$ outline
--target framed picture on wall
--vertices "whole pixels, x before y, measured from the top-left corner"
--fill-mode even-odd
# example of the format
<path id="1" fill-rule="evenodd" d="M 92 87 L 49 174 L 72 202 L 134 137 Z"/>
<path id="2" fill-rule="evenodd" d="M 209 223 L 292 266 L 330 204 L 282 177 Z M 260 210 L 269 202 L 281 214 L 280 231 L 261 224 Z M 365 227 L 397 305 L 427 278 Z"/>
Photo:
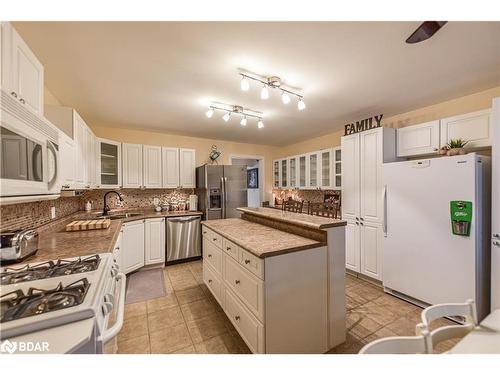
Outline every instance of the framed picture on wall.
<path id="1" fill-rule="evenodd" d="M 255 189 L 259 188 L 258 183 L 258 168 L 254 168 L 252 169 L 248 169 L 247 172 L 247 188 L 250 189 Z"/>

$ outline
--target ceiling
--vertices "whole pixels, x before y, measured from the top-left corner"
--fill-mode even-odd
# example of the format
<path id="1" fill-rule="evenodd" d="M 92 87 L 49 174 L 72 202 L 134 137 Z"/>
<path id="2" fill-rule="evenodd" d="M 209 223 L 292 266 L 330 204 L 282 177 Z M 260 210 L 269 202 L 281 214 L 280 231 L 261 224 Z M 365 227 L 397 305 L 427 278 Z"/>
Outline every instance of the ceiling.
<path id="1" fill-rule="evenodd" d="M 449 22 L 432 38 L 416 45 L 407 45 L 404 41 L 418 26 L 420 22 L 14 22 L 16 28 L 45 66 L 45 82 L 50 91 L 65 105 L 75 107 L 90 125 L 140 129 L 260 144 L 285 145 L 340 129 L 345 123 L 383 112 L 385 117 L 500 85 L 500 22 Z M 239 82 L 239 68 L 262 75 L 276 75 L 303 94 L 307 109 L 299 113 L 294 99 L 288 106 L 281 103 L 279 92 L 271 89 L 269 101 L 260 100 L 260 86 L 253 82 L 249 92 L 241 92 Z M 204 114 L 211 101 L 242 105 L 264 113 L 265 128 L 257 129 L 255 121 L 250 119 L 246 128 L 240 127 L 239 121 L 233 118 L 226 124 L 221 118 L 222 113 L 217 113 L 209 120 Z"/>

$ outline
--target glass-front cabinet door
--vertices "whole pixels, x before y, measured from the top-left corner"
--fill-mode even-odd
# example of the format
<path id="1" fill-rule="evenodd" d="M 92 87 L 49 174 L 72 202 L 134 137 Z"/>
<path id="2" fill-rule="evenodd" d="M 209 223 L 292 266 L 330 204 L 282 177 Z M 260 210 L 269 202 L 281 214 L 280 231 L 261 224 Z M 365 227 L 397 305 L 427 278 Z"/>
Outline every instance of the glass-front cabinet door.
<path id="1" fill-rule="evenodd" d="M 279 188 L 280 186 L 280 162 L 279 160 L 275 160 L 274 162 L 273 160 L 273 187 L 275 188 Z"/>
<path id="2" fill-rule="evenodd" d="M 281 162 L 281 187 L 288 187 L 288 177 L 287 173 L 288 171 L 287 165 L 288 163 L 288 159 L 282 159 Z"/>
<path id="3" fill-rule="evenodd" d="M 311 154 L 307 154 L 307 164 L 309 172 L 308 175 L 308 187 L 314 189 L 319 187 L 318 177 L 319 165 L 319 157 L 318 159 L 319 153 L 309 153 Z"/>
<path id="4" fill-rule="evenodd" d="M 307 158 L 306 155 L 301 155 L 297 157 L 298 163 L 298 187 L 301 188 L 306 188 L 307 186 L 306 162 Z"/>
<path id="5" fill-rule="evenodd" d="M 341 160 L 341 147 L 338 147 L 333 149 L 334 159 L 334 188 L 337 189 L 341 189 L 342 183 L 342 179 L 341 175 L 342 171 Z"/>
<path id="6" fill-rule="evenodd" d="M 121 143 L 104 139 L 98 139 L 98 161 L 97 165 L 98 171 L 97 175 L 99 179 L 97 186 L 102 188 L 115 187 L 121 187 L 122 182 L 121 179 Z"/>
<path id="7" fill-rule="evenodd" d="M 320 151 L 321 166 L 320 173 L 320 177 L 321 179 L 320 184 L 321 188 L 326 189 L 331 189 L 333 185 L 332 180 L 333 171 L 332 173 L 333 162 L 332 164 L 333 154 L 332 149 L 328 149 Z"/>
<path id="8" fill-rule="evenodd" d="M 294 157 L 289 159 L 288 164 L 289 162 L 289 187 L 292 188 L 296 188 L 297 186 L 297 167 L 296 169 L 297 162 L 297 158 Z"/>

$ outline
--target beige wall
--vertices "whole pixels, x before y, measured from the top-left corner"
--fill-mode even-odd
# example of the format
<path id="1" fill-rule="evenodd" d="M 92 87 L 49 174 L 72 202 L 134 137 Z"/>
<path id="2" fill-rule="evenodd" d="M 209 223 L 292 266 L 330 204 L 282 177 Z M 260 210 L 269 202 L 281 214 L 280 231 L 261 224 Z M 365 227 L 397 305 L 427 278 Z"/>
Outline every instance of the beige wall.
<path id="1" fill-rule="evenodd" d="M 44 105 L 54 105 L 61 106 L 62 104 L 52 93 L 45 85 L 44 88 Z"/>
<path id="2" fill-rule="evenodd" d="M 242 155 L 263 156 L 265 168 L 264 178 L 264 200 L 270 199 L 272 188 L 272 182 L 271 167 L 273 155 L 276 153 L 276 147 L 263 145 L 241 143 L 218 140 L 175 135 L 157 132 L 114 128 L 103 126 L 92 126 L 90 125 L 96 136 L 121 142 L 189 148 L 196 150 L 196 165 L 199 166 L 207 162 L 212 145 L 217 145 L 218 149 L 223 151 L 219 164 L 230 164 L 230 155 Z"/>
<path id="3" fill-rule="evenodd" d="M 492 98 L 500 96 L 500 86 L 477 93 L 418 109 L 386 118 L 381 121 L 383 126 L 398 128 L 466 113 L 484 109 L 491 107 Z M 340 139 L 343 134 L 344 129 L 321 136 L 313 138 L 294 144 L 284 147 L 279 148 L 273 158 L 278 158 L 295 155 L 340 145 Z"/>

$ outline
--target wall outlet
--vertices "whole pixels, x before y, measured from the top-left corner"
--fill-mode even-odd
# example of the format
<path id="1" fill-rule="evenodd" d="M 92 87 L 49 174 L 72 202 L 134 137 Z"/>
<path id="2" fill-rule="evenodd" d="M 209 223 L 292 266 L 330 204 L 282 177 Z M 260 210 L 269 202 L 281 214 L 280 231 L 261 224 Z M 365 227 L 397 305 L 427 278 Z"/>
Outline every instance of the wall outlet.
<path id="1" fill-rule="evenodd" d="M 50 207 L 50 215 L 51 219 L 55 219 L 56 217 L 56 211 L 54 206 Z"/>

